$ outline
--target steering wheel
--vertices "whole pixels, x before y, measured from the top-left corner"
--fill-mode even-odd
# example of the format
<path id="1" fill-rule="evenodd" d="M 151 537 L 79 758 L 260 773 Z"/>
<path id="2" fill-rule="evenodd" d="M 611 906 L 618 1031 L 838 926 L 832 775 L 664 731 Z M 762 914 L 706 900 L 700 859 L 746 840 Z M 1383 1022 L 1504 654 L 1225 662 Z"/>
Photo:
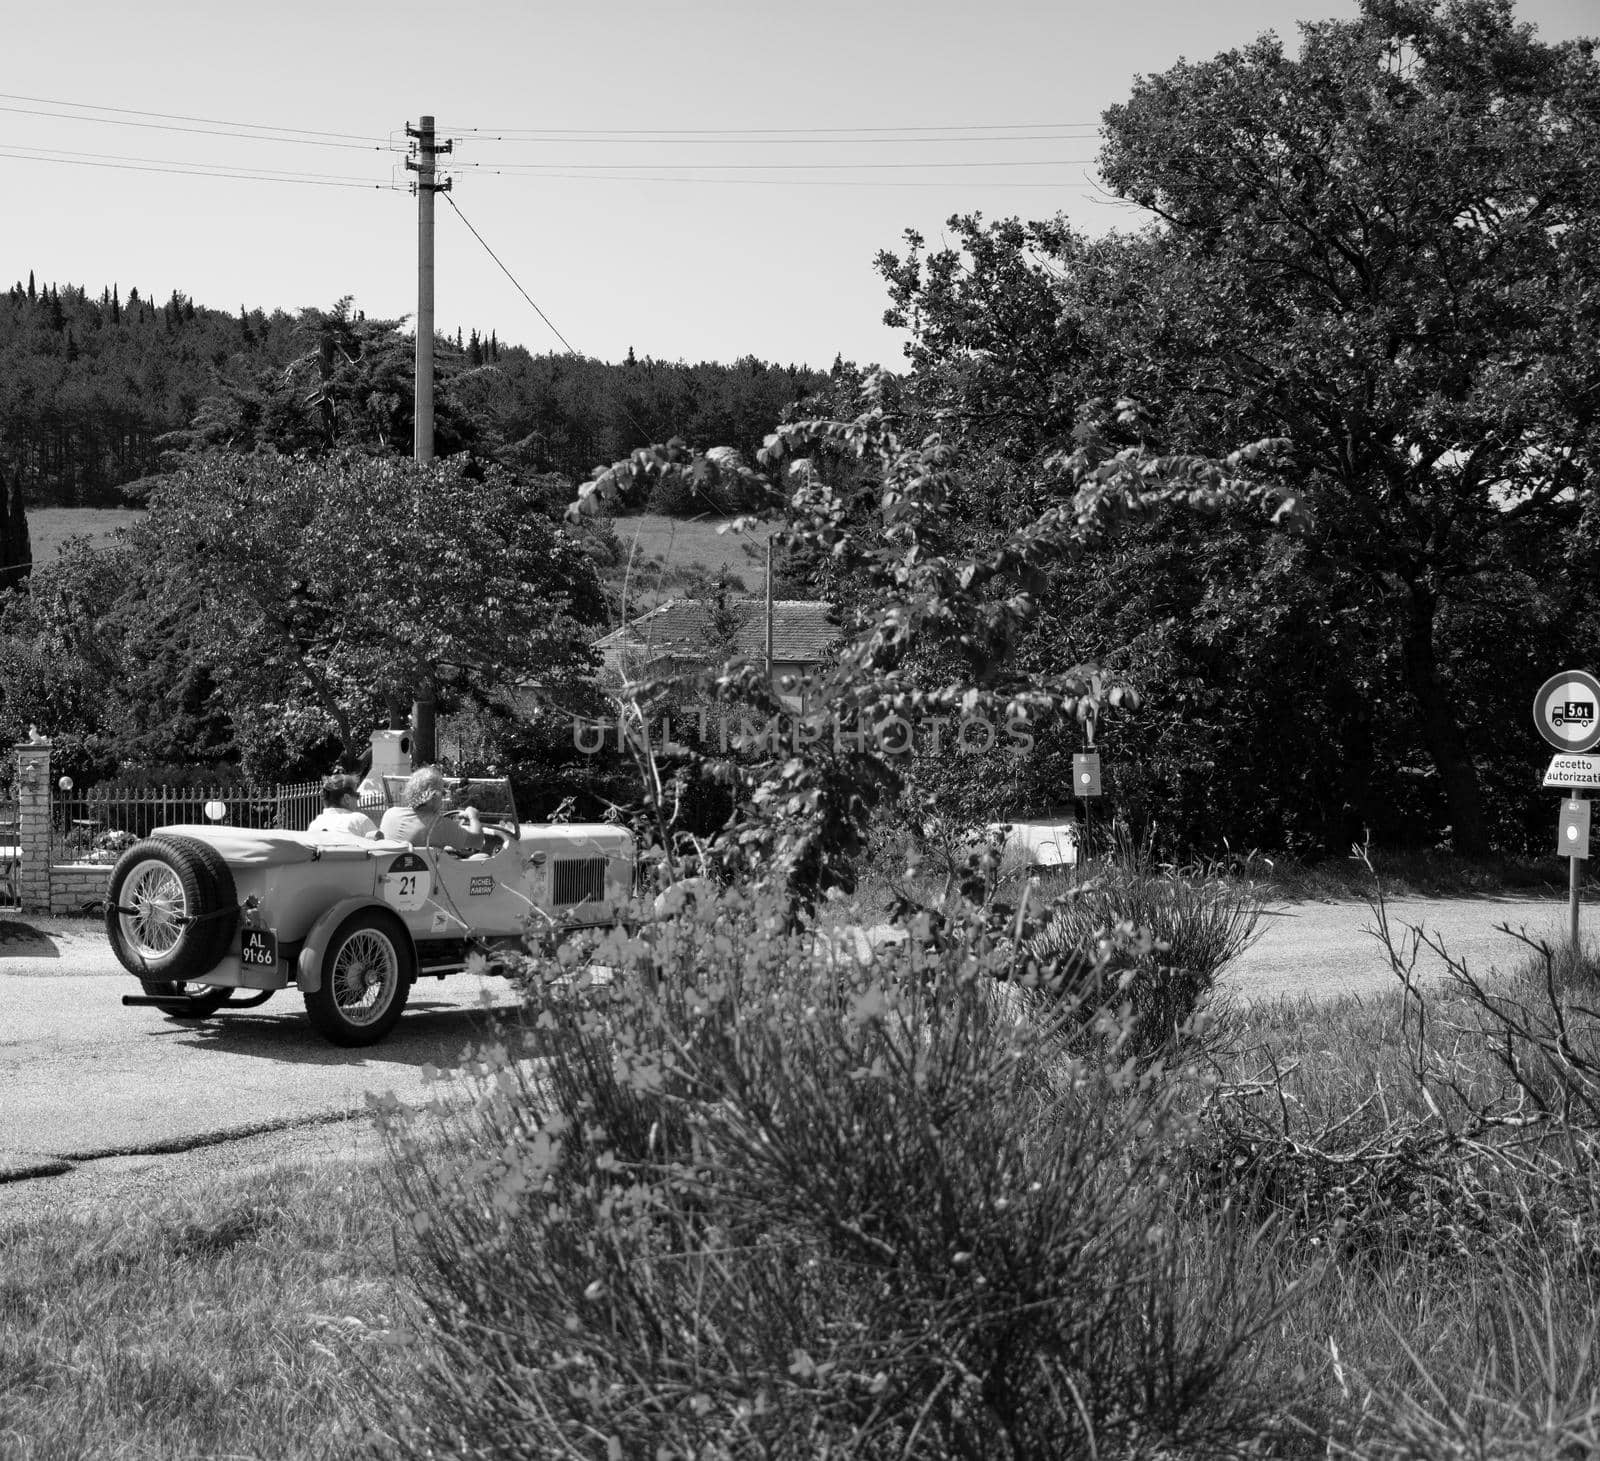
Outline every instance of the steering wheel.
<path id="1" fill-rule="evenodd" d="M 485 847 L 485 851 L 492 856 L 503 850 L 510 845 L 513 839 L 510 830 L 497 824 L 483 823 L 482 830 L 486 837 L 493 840 L 495 845 Z"/>

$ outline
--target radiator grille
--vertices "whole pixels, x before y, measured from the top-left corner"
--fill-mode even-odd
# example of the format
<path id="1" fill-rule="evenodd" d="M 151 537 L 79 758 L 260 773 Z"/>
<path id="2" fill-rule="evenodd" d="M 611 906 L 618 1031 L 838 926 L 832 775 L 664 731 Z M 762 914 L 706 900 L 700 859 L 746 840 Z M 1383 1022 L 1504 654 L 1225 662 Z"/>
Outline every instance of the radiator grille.
<path id="1" fill-rule="evenodd" d="M 555 906 L 575 905 L 588 901 L 603 901 L 606 861 L 603 856 L 578 859 L 558 860 L 554 863 L 552 883 L 552 900 Z"/>

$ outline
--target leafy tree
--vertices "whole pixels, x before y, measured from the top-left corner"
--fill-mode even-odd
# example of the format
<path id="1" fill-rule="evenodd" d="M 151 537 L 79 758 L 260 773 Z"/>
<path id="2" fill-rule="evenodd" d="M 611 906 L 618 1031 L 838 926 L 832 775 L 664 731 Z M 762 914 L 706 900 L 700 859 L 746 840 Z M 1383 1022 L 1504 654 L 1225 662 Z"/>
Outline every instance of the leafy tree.
<path id="1" fill-rule="evenodd" d="M 1317 523 L 1304 548 L 1335 618 L 1363 617 L 1383 638 L 1351 635 L 1326 724 L 1337 747 L 1383 715 L 1392 673 L 1461 851 L 1486 851 L 1493 823 L 1462 709 L 1489 687 L 1495 644 L 1454 637 L 1480 605 L 1508 596 L 1545 624 L 1568 586 L 1530 598 L 1530 572 L 1562 578 L 1561 551 L 1592 492 L 1600 419 L 1600 186 L 1592 161 L 1600 140 L 1600 72 L 1590 43 L 1541 44 L 1502 0 L 1364 0 L 1357 20 L 1306 25 L 1300 58 L 1288 58 L 1276 38 L 1137 82 L 1129 102 L 1107 112 L 1102 172 L 1109 186 L 1155 215 L 1144 234 L 1088 243 L 1060 223 L 990 225 L 957 219 L 962 249 L 884 259 L 898 321 L 915 325 L 919 401 L 944 427 L 1016 464 L 1055 449 L 1077 397 L 1124 390 L 1150 407 L 1142 439 L 1158 448 L 1184 443 L 1205 451 L 1256 434 L 1289 438 L 1289 470 Z M 1498 723 L 1541 676 L 1532 667 L 1505 673 L 1489 714 Z M 1366 703 L 1364 716 L 1342 716 L 1348 693 Z M 1240 611 L 1251 602 L 1247 577 L 1234 577 Z M 971 504 L 980 523 L 1006 507 Z"/>
<path id="2" fill-rule="evenodd" d="M 71 774 L 99 773 L 129 762 L 138 764 L 213 761 L 232 754 L 233 727 L 194 645 L 209 613 L 196 584 L 174 575 L 147 554 L 123 546 L 96 550 L 86 538 L 74 538 L 29 578 L 26 594 L 14 596 L 5 608 L 0 647 L 11 669 L 0 692 L 0 717 L 13 727 L 48 726 Z"/>
<path id="3" fill-rule="evenodd" d="M 1508 548 L 1521 561 L 1538 538 L 1560 540 L 1575 524 L 1600 445 L 1600 182 L 1592 163 L 1600 142 L 1600 69 L 1589 44 L 1540 45 L 1506 0 L 1365 0 L 1359 20 L 1306 26 L 1301 58 L 1289 60 L 1276 39 L 1139 83 L 1128 103 L 1107 112 L 1106 182 L 1164 219 L 1196 304 L 1183 326 L 1193 365 L 1191 391 L 1224 393 L 1295 441 L 1299 466 L 1314 474 L 1319 545 L 1345 567 L 1372 576 L 1449 807 L 1457 847 L 1485 852 L 1489 835 L 1477 774 L 1439 649 L 1440 611 L 1502 572 Z"/>
<path id="4" fill-rule="evenodd" d="M 206 396 L 188 429 L 171 434 L 169 444 L 180 449 L 246 451 L 264 447 L 281 452 L 328 453 L 350 448 L 380 452 L 409 451 L 413 439 L 414 341 L 401 332 L 400 321 L 367 319 L 346 295 L 331 310 L 303 309 L 292 328 L 300 351 L 281 366 L 256 370 L 248 380 L 229 382 Z M 454 389 L 459 366 L 447 344 L 436 357 L 435 402 L 435 451 L 444 457 L 484 443 L 480 423 L 460 407 Z"/>
<path id="5" fill-rule="evenodd" d="M 1298 504 L 1258 477 L 1276 444 L 1257 441 L 1219 460 L 1193 454 L 1162 455 L 1117 442 L 1133 408 L 1089 406 L 1080 417 L 1074 446 L 1039 463 L 1033 485 L 1040 508 L 996 540 L 977 544 L 951 523 L 951 494 L 964 478 L 959 453 L 935 436 L 909 447 L 894 431 L 883 408 L 884 377 L 866 383 L 867 410 L 852 420 L 811 420 L 782 426 L 768 438 L 754 470 L 725 447 L 700 455 L 677 443 L 641 450 L 584 483 L 568 516 L 595 515 L 606 501 L 637 501 L 674 474 L 707 488 L 728 487 L 784 505 L 787 538 L 846 566 L 869 587 L 848 617 L 838 657 L 800 685 L 801 714 L 786 716 L 760 665 L 726 666 L 699 677 L 699 690 L 752 711 L 782 732 L 751 755 L 708 755 L 693 762 L 693 772 L 733 791 L 734 811 L 712 848 L 727 869 L 779 885 L 801 903 L 834 886 L 851 887 L 875 809 L 908 789 L 906 769 L 890 748 L 935 718 L 981 717 L 994 726 L 1063 717 L 1083 723 L 1122 701 L 1124 692 L 1086 665 L 1059 665 L 1041 674 L 1016 654 L 1039 610 L 1039 593 L 1051 572 L 1067 569 L 1124 520 L 1170 508 L 1211 511 L 1234 505 L 1272 506 L 1274 520 L 1298 524 Z M 854 484 L 864 463 L 876 485 L 874 515 L 864 521 Z M 934 814 L 934 799 L 921 788 L 920 811 Z"/>
<path id="6" fill-rule="evenodd" d="M 430 463 L 349 453 L 318 459 L 205 454 L 194 457 L 151 494 L 149 519 L 129 536 L 131 544 L 210 603 L 195 655 L 215 680 L 247 762 L 268 772 L 329 741 L 348 764 L 362 753 L 371 724 L 399 720 L 418 693 L 434 687 L 444 705 L 505 696 L 533 684 L 540 699 L 560 702 L 593 665 L 580 625 L 601 618 L 600 588 L 589 556 L 542 512 L 536 492 L 497 468 L 475 469 L 459 458 Z"/>

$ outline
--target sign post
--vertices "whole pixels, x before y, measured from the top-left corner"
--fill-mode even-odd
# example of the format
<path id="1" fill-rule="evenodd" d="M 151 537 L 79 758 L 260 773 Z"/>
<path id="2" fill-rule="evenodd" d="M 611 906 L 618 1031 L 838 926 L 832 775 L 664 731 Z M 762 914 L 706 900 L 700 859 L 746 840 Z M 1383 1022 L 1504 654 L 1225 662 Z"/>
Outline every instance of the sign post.
<path id="1" fill-rule="evenodd" d="M 1569 941 L 1575 953 L 1579 946 L 1579 904 L 1582 875 L 1580 864 L 1589 857 L 1590 802 L 1581 795 L 1582 788 L 1600 785 L 1600 757 L 1585 755 L 1600 742 L 1600 681 L 1584 671 L 1572 670 L 1551 677 L 1542 685 L 1534 700 L 1534 719 L 1541 736 L 1558 751 L 1546 773 L 1543 785 L 1566 788 L 1571 794 L 1563 803 L 1558 826 L 1558 854 L 1569 857 Z"/>
<path id="2" fill-rule="evenodd" d="M 1075 795 L 1083 799 L 1083 839 L 1085 856 L 1087 857 L 1090 845 L 1090 817 L 1091 799 L 1102 795 L 1099 754 L 1091 750 L 1073 755 L 1073 782 Z"/>

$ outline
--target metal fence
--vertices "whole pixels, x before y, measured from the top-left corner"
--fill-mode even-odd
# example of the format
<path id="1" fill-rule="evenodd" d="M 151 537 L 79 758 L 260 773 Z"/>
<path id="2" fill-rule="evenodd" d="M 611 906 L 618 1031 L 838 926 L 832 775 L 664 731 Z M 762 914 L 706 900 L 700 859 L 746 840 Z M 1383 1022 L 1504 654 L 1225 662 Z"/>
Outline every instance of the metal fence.
<path id="1" fill-rule="evenodd" d="M 0 800 L 0 909 L 16 909 L 20 903 L 19 890 L 17 877 L 21 852 L 16 800 Z"/>
<path id="2" fill-rule="evenodd" d="M 100 786 L 80 792 L 54 792 L 52 799 L 51 861 L 56 862 L 114 862 L 121 851 L 159 826 L 177 824 L 207 824 L 303 831 L 323 807 L 320 780 L 289 785 L 198 788 Z M 387 804 L 381 793 L 363 798 L 362 807 L 376 822 Z M 0 827 L 0 849 L 4 844 L 4 830 Z"/>

